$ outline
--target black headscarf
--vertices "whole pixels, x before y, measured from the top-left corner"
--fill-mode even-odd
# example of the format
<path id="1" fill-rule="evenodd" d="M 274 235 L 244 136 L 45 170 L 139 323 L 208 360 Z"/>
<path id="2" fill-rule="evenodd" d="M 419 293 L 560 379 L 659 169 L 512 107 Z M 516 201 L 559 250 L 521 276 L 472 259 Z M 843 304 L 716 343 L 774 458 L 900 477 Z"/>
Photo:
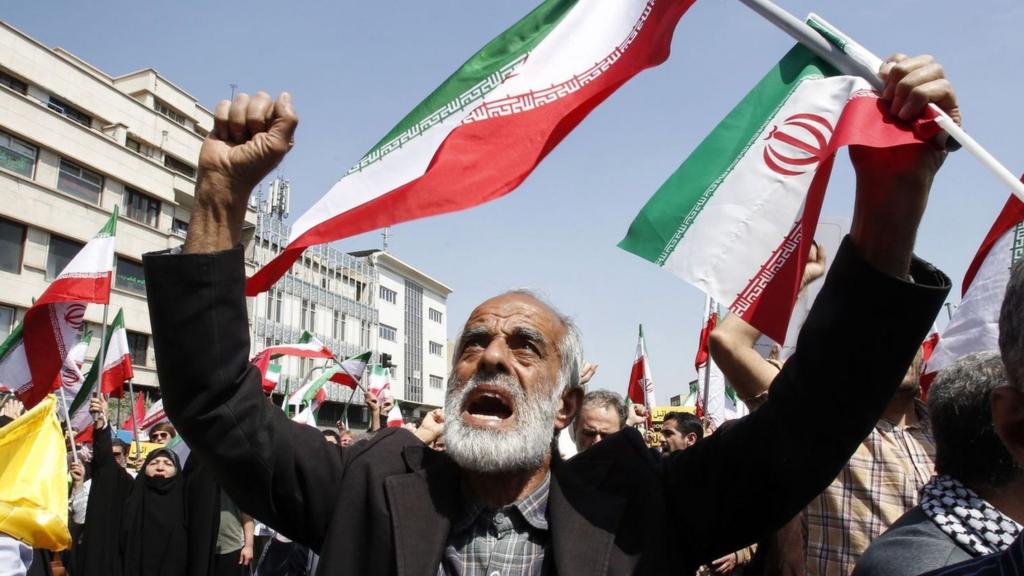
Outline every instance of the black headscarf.
<path id="1" fill-rule="evenodd" d="M 185 574 L 187 557 L 185 499 L 181 465 L 177 455 L 172 450 L 161 448 L 149 453 L 125 500 L 119 537 L 123 571 L 126 576 L 177 576 Z M 176 474 L 170 478 L 148 477 L 145 473 L 146 467 L 158 456 L 166 457 L 174 463 Z"/>

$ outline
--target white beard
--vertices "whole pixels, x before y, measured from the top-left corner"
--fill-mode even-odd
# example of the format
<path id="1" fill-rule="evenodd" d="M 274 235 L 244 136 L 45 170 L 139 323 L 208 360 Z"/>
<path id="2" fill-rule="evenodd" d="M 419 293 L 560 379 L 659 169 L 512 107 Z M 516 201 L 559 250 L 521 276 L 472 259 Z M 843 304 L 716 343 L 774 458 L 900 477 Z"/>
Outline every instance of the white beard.
<path id="1" fill-rule="evenodd" d="M 519 381 L 511 375 L 501 375 L 488 378 L 473 377 L 465 384 L 453 374 L 449 382 L 445 405 L 445 432 L 446 450 L 453 460 L 463 469 L 486 474 L 530 471 L 540 468 L 549 456 L 554 430 L 554 423 L 558 405 L 558 395 L 549 398 L 538 394 L 531 399 L 527 397 Z M 505 391 L 513 404 L 513 414 L 516 419 L 516 426 L 509 430 L 497 430 L 470 426 L 463 422 L 462 415 L 465 399 L 471 391 L 481 384 L 487 384 L 498 387 Z"/>

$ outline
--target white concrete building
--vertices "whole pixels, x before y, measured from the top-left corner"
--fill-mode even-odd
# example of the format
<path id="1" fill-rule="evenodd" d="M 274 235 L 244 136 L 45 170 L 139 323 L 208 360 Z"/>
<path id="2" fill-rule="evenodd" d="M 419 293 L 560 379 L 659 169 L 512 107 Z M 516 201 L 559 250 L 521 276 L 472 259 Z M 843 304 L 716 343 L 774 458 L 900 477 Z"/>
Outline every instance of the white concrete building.
<path id="1" fill-rule="evenodd" d="M 379 313 L 378 351 L 391 355 L 391 362 L 396 365 L 392 370 L 396 396 L 407 405 L 410 413 L 420 417 L 430 409 L 443 406 L 450 365 L 447 334 L 447 298 L 453 289 L 386 251 L 372 250 L 353 253 L 354 256 L 365 257 L 379 273 L 376 307 Z"/>
<path id="2" fill-rule="evenodd" d="M 117 264 L 109 317 L 123 307 L 135 369 L 135 381 L 144 388 L 157 386 L 141 254 L 181 245 L 193 203 L 197 160 L 203 138 L 212 128 L 213 116 L 190 95 L 151 68 L 116 77 L 106 74 L 61 48 L 50 48 L 0 21 L 0 337 L 5 337 L 31 304 L 82 245 L 104 225 L 117 205 L 120 209 L 116 244 Z M 85 317 L 98 337 L 103 307 L 90 304 Z M 96 336 L 88 357 L 91 361 L 99 350 Z M 246 219 L 255 223 L 255 210 Z"/>

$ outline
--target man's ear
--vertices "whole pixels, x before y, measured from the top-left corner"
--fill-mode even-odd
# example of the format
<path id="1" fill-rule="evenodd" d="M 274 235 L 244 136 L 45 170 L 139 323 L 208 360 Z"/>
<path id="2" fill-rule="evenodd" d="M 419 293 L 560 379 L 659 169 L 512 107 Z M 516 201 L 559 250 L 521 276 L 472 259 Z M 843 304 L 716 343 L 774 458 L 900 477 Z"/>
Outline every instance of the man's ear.
<path id="1" fill-rule="evenodd" d="M 560 403 L 555 420 L 555 429 L 559 431 L 567 427 L 573 420 L 576 416 L 582 402 L 583 392 L 581 387 L 573 386 L 564 391 L 561 396 Z"/>
<path id="2" fill-rule="evenodd" d="M 999 386 L 991 391 L 991 407 L 993 426 L 1008 451 L 1017 463 L 1024 465 L 1024 393 L 1011 386 Z"/>

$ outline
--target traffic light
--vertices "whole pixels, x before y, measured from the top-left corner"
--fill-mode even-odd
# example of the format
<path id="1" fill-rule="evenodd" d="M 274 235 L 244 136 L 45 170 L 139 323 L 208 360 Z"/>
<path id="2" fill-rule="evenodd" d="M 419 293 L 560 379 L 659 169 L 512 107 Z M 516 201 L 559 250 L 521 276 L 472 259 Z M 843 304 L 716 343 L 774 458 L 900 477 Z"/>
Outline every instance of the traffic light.
<path id="1" fill-rule="evenodd" d="M 386 353 L 381 353 L 379 358 L 381 366 L 385 368 L 389 368 L 394 366 L 391 361 L 391 355 Z"/>

